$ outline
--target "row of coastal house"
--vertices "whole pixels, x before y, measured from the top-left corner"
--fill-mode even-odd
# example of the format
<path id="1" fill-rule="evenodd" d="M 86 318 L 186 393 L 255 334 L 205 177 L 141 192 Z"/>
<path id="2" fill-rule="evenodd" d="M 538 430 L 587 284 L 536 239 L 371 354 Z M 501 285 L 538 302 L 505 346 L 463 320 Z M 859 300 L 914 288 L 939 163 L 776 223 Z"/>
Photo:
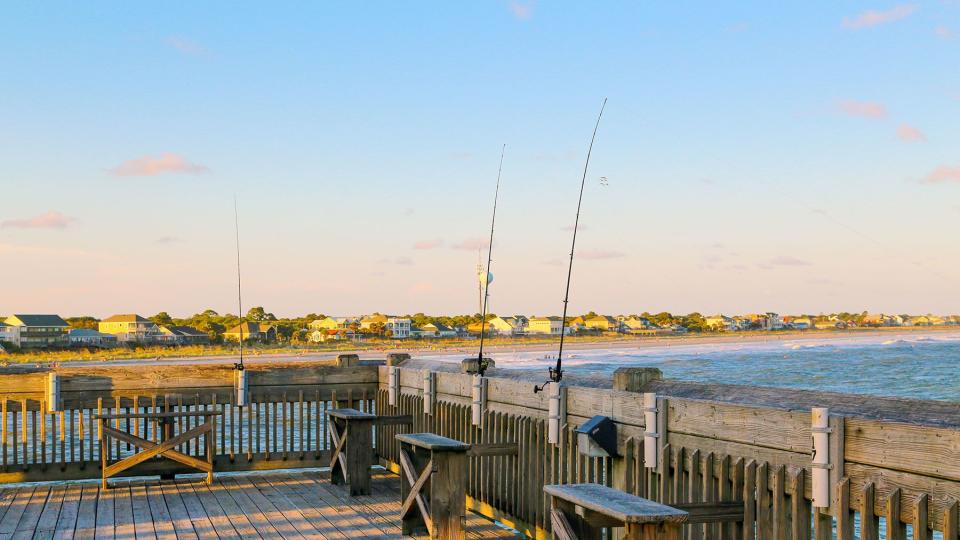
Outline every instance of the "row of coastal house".
<path id="1" fill-rule="evenodd" d="M 836 315 L 811 317 L 811 316 L 781 316 L 775 313 L 765 313 L 731 317 L 723 315 L 716 315 L 704 318 L 704 326 L 708 329 L 715 331 L 776 330 L 786 329 L 801 330 L 815 329 L 824 330 L 854 328 L 861 327 L 870 328 L 893 327 L 939 326 L 959 325 L 960 321 L 957 316 L 942 316 L 930 315 L 908 316 L 884 314 L 865 314 L 861 316 L 842 318 Z"/>
<path id="2" fill-rule="evenodd" d="M 505 336 L 550 335 L 559 336 L 563 327 L 562 318 L 557 316 L 528 317 L 520 315 L 504 317 L 498 316 L 491 317 L 484 325 L 477 321 L 465 327 L 449 327 L 438 322 L 414 326 L 411 319 L 377 314 L 360 317 L 327 317 L 309 322 L 307 331 L 309 340 L 315 342 L 343 339 L 360 339 L 362 335 L 374 333 L 395 339 L 417 338 L 428 339 L 465 337 L 478 334 L 482 331 L 492 335 Z M 566 333 L 609 333 L 647 335 L 685 332 L 683 327 L 660 327 L 641 317 L 613 317 L 600 315 L 592 317 L 579 317 L 568 319 Z"/>
<path id="3" fill-rule="evenodd" d="M 0 321 L 0 344 L 8 343 L 22 349 L 47 348 L 62 348 L 71 346 L 104 348 L 125 344 L 142 344 L 177 345 L 206 344 L 210 342 L 210 337 L 205 333 L 189 326 L 167 325 L 159 325 L 136 314 L 115 315 L 98 322 L 97 330 L 85 328 L 71 328 L 70 324 L 58 315 L 46 314 L 15 314 Z"/>

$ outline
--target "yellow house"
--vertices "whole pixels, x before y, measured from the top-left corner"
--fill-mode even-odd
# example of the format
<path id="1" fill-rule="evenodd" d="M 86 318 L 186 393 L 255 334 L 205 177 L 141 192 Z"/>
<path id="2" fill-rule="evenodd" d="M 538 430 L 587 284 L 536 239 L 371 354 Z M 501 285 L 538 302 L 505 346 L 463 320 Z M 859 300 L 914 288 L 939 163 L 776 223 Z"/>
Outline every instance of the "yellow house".
<path id="1" fill-rule="evenodd" d="M 163 336 L 159 328 L 154 322 L 135 314 L 118 314 L 103 320 L 98 323 L 98 331 L 107 334 L 116 335 L 119 342 L 150 342 L 160 340 Z"/>
<path id="2" fill-rule="evenodd" d="M 594 329 L 603 332 L 618 332 L 621 325 L 615 318 L 609 316 L 597 315 L 597 316 L 586 318 L 585 323 L 587 328 Z"/>
<path id="3" fill-rule="evenodd" d="M 562 317 L 552 316 L 547 317 L 536 317 L 530 318 L 527 328 L 527 334 L 560 335 L 562 327 Z"/>
<path id="4" fill-rule="evenodd" d="M 333 330 L 341 328 L 346 328 L 356 322 L 356 319 L 348 317 L 325 317 L 325 318 L 312 321 L 307 326 L 312 330 Z"/>

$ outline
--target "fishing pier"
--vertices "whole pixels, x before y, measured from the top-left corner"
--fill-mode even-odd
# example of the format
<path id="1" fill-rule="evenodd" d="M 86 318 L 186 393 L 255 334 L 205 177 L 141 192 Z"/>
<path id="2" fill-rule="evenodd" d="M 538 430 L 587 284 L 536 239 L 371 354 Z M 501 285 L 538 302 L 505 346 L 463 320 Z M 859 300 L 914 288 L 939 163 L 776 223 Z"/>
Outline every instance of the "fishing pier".
<path id="1" fill-rule="evenodd" d="M 957 404 L 663 380 L 654 369 L 621 369 L 606 387 L 582 386 L 573 378 L 535 394 L 532 382 L 492 367 L 484 378 L 443 367 L 409 367 L 396 355 L 385 362 L 348 357 L 315 362 L 247 365 L 242 377 L 228 364 L 183 365 L 9 367 L 0 369 L 0 538 L 400 538 L 408 534 L 440 538 L 674 538 L 686 540 L 929 539 L 958 540 L 958 502 L 960 498 L 960 408 Z"/>

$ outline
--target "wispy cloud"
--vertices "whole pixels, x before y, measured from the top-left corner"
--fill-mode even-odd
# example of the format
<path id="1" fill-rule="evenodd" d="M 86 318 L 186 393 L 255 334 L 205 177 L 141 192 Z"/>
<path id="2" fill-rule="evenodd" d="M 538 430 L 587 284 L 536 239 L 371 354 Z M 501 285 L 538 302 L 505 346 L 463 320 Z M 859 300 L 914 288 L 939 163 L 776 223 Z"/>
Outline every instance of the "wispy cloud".
<path id="1" fill-rule="evenodd" d="M 532 19 L 534 7 L 533 3 L 521 2 L 511 0 L 508 5 L 509 10 L 516 19 L 521 20 L 527 20 Z"/>
<path id="2" fill-rule="evenodd" d="M 443 245 L 443 240 L 439 238 L 429 240 L 423 240 L 415 242 L 412 249 L 419 250 L 430 250 L 438 248 Z"/>
<path id="3" fill-rule="evenodd" d="M 874 102 L 864 102 L 853 100 L 845 100 L 838 103 L 839 110 L 847 115 L 861 117 L 877 119 L 886 117 L 887 113 L 887 109 L 883 104 Z"/>
<path id="4" fill-rule="evenodd" d="M 466 250 L 471 250 L 486 249 L 489 245 L 489 241 L 486 239 L 477 237 L 473 237 L 464 240 L 452 246 L 453 249 Z"/>
<path id="5" fill-rule="evenodd" d="M 154 242 L 157 244 L 169 244 L 178 243 L 182 241 L 182 239 L 178 237 L 172 236 L 164 236 L 159 238 Z"/>
<path id="6" fill-rule="evenodd" d="M 574 256 L 587 260 L 602 260 L 607 259 L 620 258 L 626 255 L 622 252 L 611 250 L 582 250 Z"/>
<path id="7" fill-rule="evenodd" d="M 807 261 L 788 255 L 782 255 L 771 258 L 767 263 L 773 266 L 790 266 L 794 267 L 801 266 L 809 266 L 812 264 Z"/>
<path id="8" fill-rule="evenodd" d="M 940 165 L 926 176 L 922 181 L 925 183 L 935 183 L 960 182 L 960 166 L 954 167 L 944 165 Z"/>
<path id="9" fill-rule="evenodd" d="M 897 135 L 901 140 L 909 142 L 919 142 L 926 141 L 925 135 L 918 129 L 905 123 L 899 126 L 897 130 Z"/>
<path id="10" fill-rule="evenodd" d="M 868 10 L 854 17 L 844 17 L 842 26 L 852 29 L 857 29 L 866 28 L 889 23 L 906 18 L 918 10 L 917 6 L 912 4 L 902 4 L 885 11 L 873 10 Z"/>
<path id="11" fill-rule="evenodd" d="M 147 156 L 125 162 L 110 170 L 111 174 L 118 176 L 154 176 L 162 174 L 202 174 L 210 172 L 209 168 L 203 165 L 190 162 L 181 156 L 167 152 L 157 157 Z"/>
<path id="12" fill-rule="evenodd" d="M 941 39 L 946 40 L 952 40 L 955 36 L 953 30 L 946 26 L 940 25 L 935 28 L 934 31 L 935 35 Z"/>
<path id="13" fill-rule="evenodd" d="M 208 54 L 208 50 L 194 41 L 180 36 L 169 36 L 166 41 L 169 45 L 181 53 L 186 55 L 195 56 L 204 56 Z"/>
<path id="14" fill-rule="evenodd" d="M 77 219 L 65 215 L 57 211 L 50 211 L 32 218 L 11 219 L 0 222 L 0 228 L 39 229 L 56 229 L 61 230 L 66 228 Z"/>

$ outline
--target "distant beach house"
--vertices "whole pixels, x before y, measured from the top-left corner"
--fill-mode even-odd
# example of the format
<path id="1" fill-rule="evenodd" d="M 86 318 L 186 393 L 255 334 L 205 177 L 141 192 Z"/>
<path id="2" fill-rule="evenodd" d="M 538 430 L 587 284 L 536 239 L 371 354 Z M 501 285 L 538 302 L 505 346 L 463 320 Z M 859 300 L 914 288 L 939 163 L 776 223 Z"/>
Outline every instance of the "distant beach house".
<path id="1" fill-rule="evenodd" d="M 457 333 L 455 330 L 439 323 L 428 323 L 420 326 L 416 331 L 411 330 L 411 334 L 422 338 L 443 338 L 456 337 Z"/>
<path id="2" fill-rule="evenodd" d="M 720 314 L 704 318 L 704 326 L 715 331 L 734 331 L 738 330 L 738 326 L 736 322 L 733 318 Z"/>
<path id="3" fill-rule="evenodd" d="M 887 315 L 882 313 L 880 314 L 868 314 L 863 317 L 863 326 L 881 327 L 894 326 L 901 326 L 904 322 L 903 318 L 899 315 Z"/>
<path id="4" fill-rule="evenodd" d="M 550 335 L 560 335 L 562 327 L 562 318 L 557 316 L 548 316 L 544 317 L 530 317 L 527 329 L 527 334 Z"/>
<path id="5" fill-rule="evenodd" d="M 11 330 L 8 334 L 16 333 L 19 337 L 19 343 L 15 343 L 21 348 L 65 347 L 69 344 L 67 333 L 70 325 L 58 315 L 42 314 L 15 314 L 3 320 L 6 325 L 16 327 L 16 330 Z"/>
<path id="6" fill-rule="evenodd" d="M 393 317 L 375 313 L 375 314 L 363 317 L 360 321 L 360 329 L 369 331 L 377 328 L 378 326 L 389 333 L 391 338 L 398 339 L 405 339 L 410 337 L 411 333 L 412 324 L 410 319 L 406 318 Z"/>
<path id="7" fill-rule="evenodd" d="M 931 315 L 922 315 L 920 316 L 909 317 L 903 324 L 905 326 L 937 326 L 946 324 L 946 320 L 942 317 Z"/>
<path id="8" fill-rule="evenodd" d="M 190 326 L 166 325 L 160 327 L 160 339 L 163 343 L 167 343 L 177 345 L 186 345 L 209 344 L 211 339 L 208 334 Z"/>
<path id="9" fill-rule="evenodd" d="M 329 317 L 329 316 L 322 319 L 318 319 L 313 321 L 308 324 L 308 328 L 312 330 L 332 330 L 348 328 L 352 325 L 359 324 L 359 319 L 354 317 Z"/>
<path id="10" fill-rule="evenodd" d="M 251 341 L 263 343 L 271 343 L 276 342 L 277 338 L 276 328 L 272 325 L 253 322 L 244 322 L 224 332 L 223 336 L 225 341 L 234 341 L 239 342 L 241 338 L 245 341 Z"/>
<path id="11" fill-rule="evenodd" d="M 791 319 L 790 324 L 793 329 L 797 329 L 802 330 L 809 329 L 814 327 L 814 323 L 812 319 L 808 317 L 795 317 Z"/>
<path id="12" fill-rule="evenodd" d="M 118 314 L 98 322 L 98 332 L 114 335 L 120 343 L 138 343 L 142 344 L 159 342 L 161 338 L 161 333 L 157 324 L 136 314 Z"/>
<path id="13" fill-rule="evenodd" d="M 79 347 L 86 346 L 103 348 L 116 346 L 118 342 L 117 336 L 91 329 L 71 329 L 68 334 L 68 337 L 70 345 Z"/>
<path id="14" fill-rule="evenodd" d="M 621 323 L 613 317 L 601 315 L 597 315 L 585 319 L 586 328 L 601 332 L 621 332 Z"/>
<path id="15" fill-rule="evenodd" d="M 645 334 L 653 330 L 660 328 L 644 317 L 638 317 L 632 316 L 623 318 L 621 322 L 621 328 L 624 333 L 639 334 Z"/>
<path id="16" fill-rule="evenodd" d="M 17 326 L 7 324 L 4 322 L 0 321 L 0 343 L 7 343 L 19 347 L 20 342 L 19 327 Z"/>

